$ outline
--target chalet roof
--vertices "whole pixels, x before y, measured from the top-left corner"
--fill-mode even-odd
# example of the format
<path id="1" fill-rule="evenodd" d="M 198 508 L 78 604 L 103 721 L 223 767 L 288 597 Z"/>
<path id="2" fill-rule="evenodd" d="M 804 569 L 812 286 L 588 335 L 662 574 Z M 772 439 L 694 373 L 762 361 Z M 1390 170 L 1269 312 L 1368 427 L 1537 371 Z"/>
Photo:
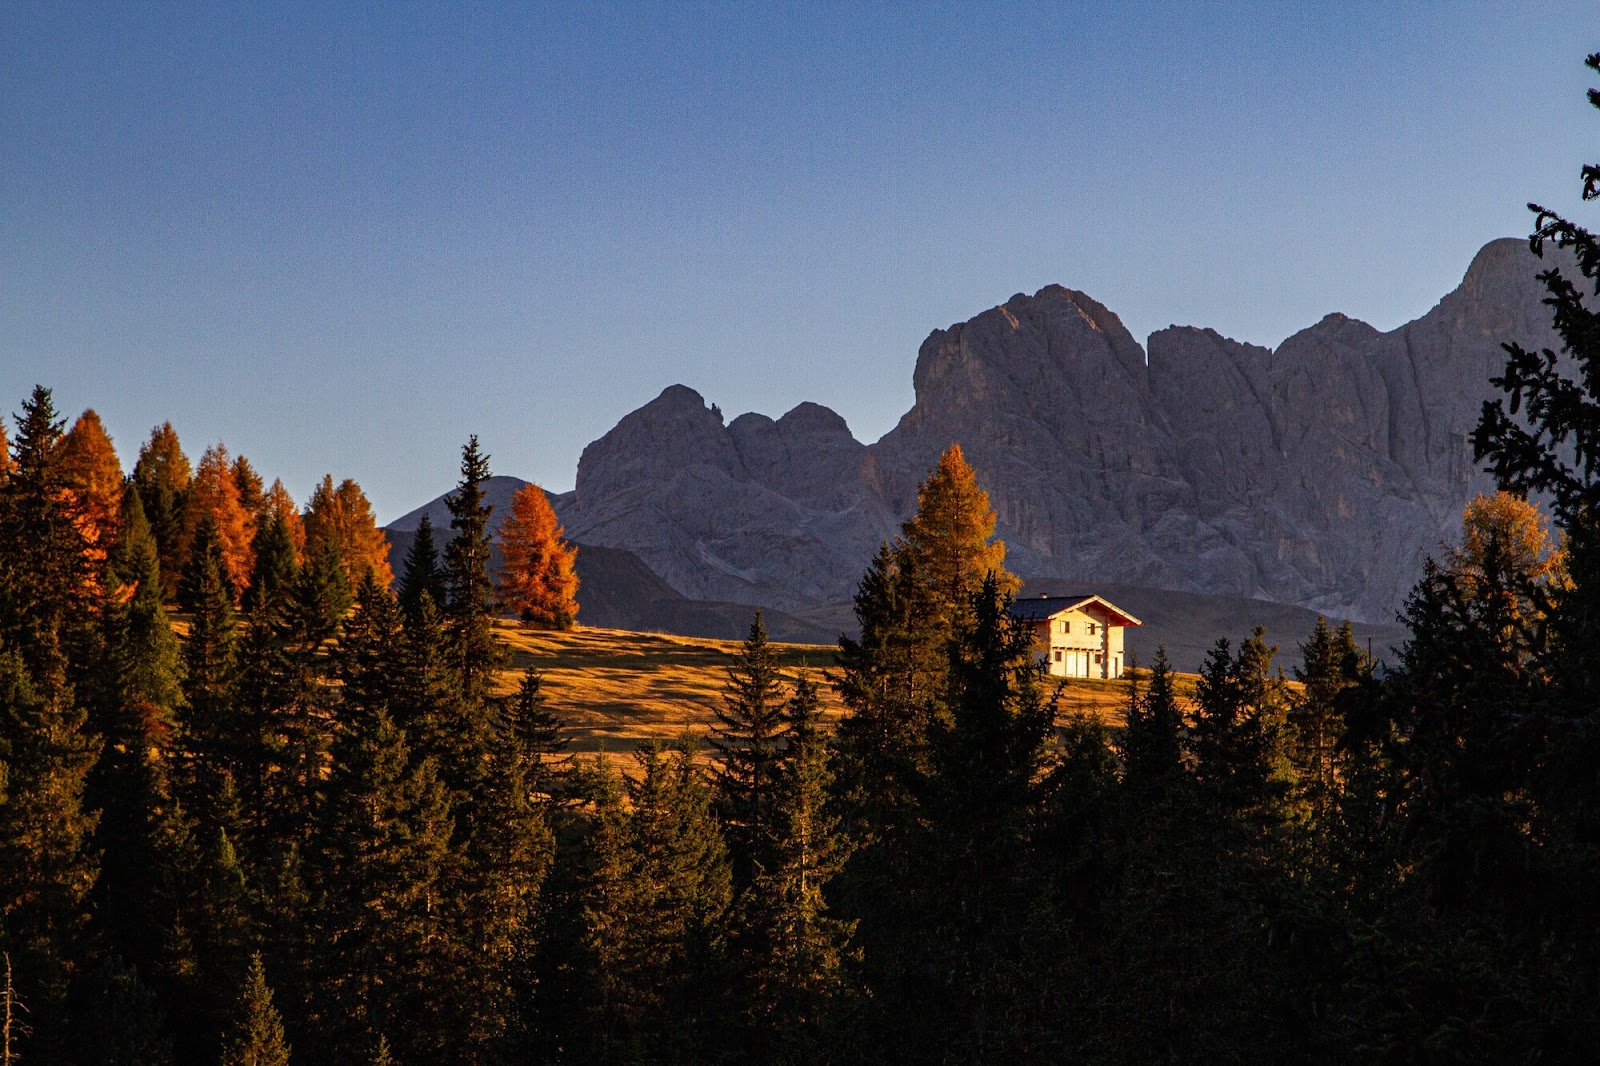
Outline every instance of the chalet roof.
<path id="1" fill-rule="evenodd" d="M 1012 617 L 1033 621 L 1047 620 L 1060 614 L 1091 604 L 1097 605 L 1108 615 L 1107 624 L 1123 626 L 1139 626 L 1143 624 L 1140 620 L 1100 596 L 1091 594 L 1060 596 L 1043 596 L 1020 598 L 1013 602 L 1010 609 Z"/>

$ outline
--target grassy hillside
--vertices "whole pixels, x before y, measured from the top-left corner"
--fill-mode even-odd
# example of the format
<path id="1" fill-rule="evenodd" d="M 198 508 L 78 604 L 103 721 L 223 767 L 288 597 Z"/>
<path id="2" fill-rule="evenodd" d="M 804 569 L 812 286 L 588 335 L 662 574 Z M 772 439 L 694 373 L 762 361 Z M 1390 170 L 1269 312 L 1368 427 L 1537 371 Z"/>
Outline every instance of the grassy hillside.
<path id="1" fill-rule="evenodd" d="M 501 678 L 502 691 L 511 692 L 522 669 L 535 668 L 542 673 L 550 708 L 568 722 L 574 736 L 573 749 L 582 752 L 629 752 L 653 740 L 670 740 L 686 730 L 702 736 L 710 732 L 737 641 L 582 627 L 566 633 L 526 630 L 512 623 L 497 624 L 497 634 L 512 651 L 511 669 Z M 1120 722 L 1126 687 L 1122 682 L 1071 680 L 1062 691 L 1061 712 L 1092 714 L 1112 723 Z M 774 644 L 789 680 L 806 671 L 819 678 L 835 666 L 835 648 L 827 645 Z M 832 721 L 844 710 L 831 684 L 824 682 L 820 688 L 824 713 Z"/>

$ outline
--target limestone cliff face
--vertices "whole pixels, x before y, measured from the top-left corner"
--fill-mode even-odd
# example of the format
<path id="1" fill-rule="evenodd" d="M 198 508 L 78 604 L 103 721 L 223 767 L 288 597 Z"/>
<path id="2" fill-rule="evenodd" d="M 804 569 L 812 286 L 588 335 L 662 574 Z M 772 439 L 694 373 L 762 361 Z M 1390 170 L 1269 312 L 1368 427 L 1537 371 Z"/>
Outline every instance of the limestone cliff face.
<path id="1" fill-rule="evenodd" d="M 1387 334 L 1336 313 L 1271 349 L 1239 343 L 1202 328 L 1172 327 L 1150 336 L 1147 355 L 1111 311 L 1082 293 L 1052 285 L 930 335 L 917 356 L 914 405 L 891 432 L 871 447 L 856 441 L 836 413 L 805 403 L 777 420 L 748 413 L 727 424 L 694 390 L 674 385 L 584 451 L 574 494 L 557 503 L 574 540 L 631 549 L 684 595 L 795 608 L 848 599 L 873 550 L 915 507 L 915 490 L 944 448 L 958 440 L 995 504 L 1011 567 L 1024 577 L 1053 577 L 1265 598 L 1358 618 L 1389 620 L 1420 573 L 1421 558 L 1454 532 L 1467 499 L 1490 484 L 1473 466 L 1468 438 L 1509 339 L 1541 347 L 1552 343 L 1534 261 L 1521 240 L 1488 244 L 1473 261 L 1462 284 L 1425 316 Z"/>
<path id="2" fill-rule="evenodd" d="M 861 468 L 868 455 L 838 415 L 816 404 L 802 404 L 778 420 L 747 413 L 728 426 L 695 390 L 673 385 L 585 449 L 579 463 L 574 494 L 556 503 L 571 540 L 631 550 L 673 587 L 690 598 L 801 607 L 846 598 L 872 550 L 894 525 L 888 513 L 864 486 Z"/>

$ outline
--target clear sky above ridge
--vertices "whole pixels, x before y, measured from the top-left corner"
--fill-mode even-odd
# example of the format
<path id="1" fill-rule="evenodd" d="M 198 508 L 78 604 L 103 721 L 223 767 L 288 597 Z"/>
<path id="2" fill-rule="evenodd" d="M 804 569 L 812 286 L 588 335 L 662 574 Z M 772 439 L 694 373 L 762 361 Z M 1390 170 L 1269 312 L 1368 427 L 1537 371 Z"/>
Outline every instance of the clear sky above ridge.
<path id="1" fill-rule="evenodd" d="M 0 5 L 0 411 L 15 412 L 36 382 L 51 386 L 64 413 L 97 409 L 128 468 L 152 425 L 171 419 L 192 458 L 218 438 L 304 500 L 324 472 L 359 480 L 386 522 L 453 485 L 460 444 L 475 431 L 498 472 L 570 489 L 581 448 L 670 383 L 690 384 L 727 413 L 782 413 L 805 399 L 832 406 L 866 442 L 882 436 L 911 404 L 914 354 L 928 332 L 1055 281 L 1085 291 L 1119 314 L 1137 338 L 1177 322 L 1268 345 L 1336 310 L 1390 329 L 1429 310 L 1488 239 L 1528 233 L 1530 199 L 1597 221 L 1577 200 L 1579 166 L 1600 159 L 1600 114 L 1586 104 L 1584 54 L 1600 49 L 1600 6 L 1589 0 L 930 5 L 764 4 L 33 4 Z"/>

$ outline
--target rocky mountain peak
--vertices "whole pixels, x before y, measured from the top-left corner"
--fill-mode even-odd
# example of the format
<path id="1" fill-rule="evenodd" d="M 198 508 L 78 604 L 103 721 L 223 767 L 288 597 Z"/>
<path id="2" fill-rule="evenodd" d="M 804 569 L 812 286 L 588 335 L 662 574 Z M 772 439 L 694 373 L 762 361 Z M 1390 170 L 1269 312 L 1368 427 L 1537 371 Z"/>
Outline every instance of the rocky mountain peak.
<path id="1" fill-rule="evenodd" d="M 1350 617 L 1388 620 L 1420 572 L 1421 558 L 1453 533 L 1466 500 L 1488 482 L 1472 463 L 1467 438 L 1508 339 L 1535 346 L 1549 343 L 1548 316 L 1524 241 L 1492 241 L 1474 259 L 1461 285 L 1424 316 L 1387 334 L 1343 314 L 1331 314 L 1272 349 L 1231 340 L 1210 329 L 1173 326 L 1138 344 L 1113 312 L 1081 291 L 1050 284 L 930 334 L 919 350 L 913 377 L 917 400 L 892 431 L 871 446 L 855 441 L 837 413 L 805 403 L 778 419 L 748 413 L 728 424 L 692 389 L 674 385 L 584 451 L 575 499 L 560 504 L 568 530 L 582 542 L 631 549 L 684 595 L 795 608 L 847 600 L 874 549 L 914 509 L 916 488 L 948 444 L 960 442 L 996 508 L 1011 567 L 1024 577 L 1124 584 L 1274 599 Z"/>

